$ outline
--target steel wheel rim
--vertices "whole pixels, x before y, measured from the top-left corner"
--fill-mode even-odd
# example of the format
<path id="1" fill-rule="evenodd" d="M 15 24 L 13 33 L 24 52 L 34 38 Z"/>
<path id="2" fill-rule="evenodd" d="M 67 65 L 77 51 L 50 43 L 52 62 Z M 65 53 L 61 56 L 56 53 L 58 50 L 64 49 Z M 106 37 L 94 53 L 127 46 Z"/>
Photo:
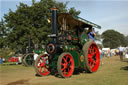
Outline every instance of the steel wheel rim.
<path id="1" fill-rule="evenodd" d="M 88 63 L 90 68 L 92 72 L 96 72 L 98 69 L 100 62 L 100 55 L 99 50 L 96 44 L 93 43 L 89 46 L 88 51 Z"/>
<path id="2" fill-rule="evenodd" d="M 33 54 L 29 54 L 28 56 L 27 54 L 26 60 L 25 60 L 27 64 L 28 65 L 32 65 L 34 60 L 33 58 Z"/>
<path id="3" fill-rule="evenodd" d="M 74 62 L 73 58 L 70 54 L 66 54 L 62 57 L 61 66 L 61 70 L 64 76 L 67 77 L 71 76 L 74 70 Z"/>
<path id="4" fill-rule="evenodd" d="M 41 75 L 45 75 L 44 76 L 49 74 L 50 72 L 48 67 L 45 66 L 48 65 L 48 58 L 45 57 L 48 55 L 42 55 L 38 61 L 37 67 L 38 69 L 38 71 Z"/>

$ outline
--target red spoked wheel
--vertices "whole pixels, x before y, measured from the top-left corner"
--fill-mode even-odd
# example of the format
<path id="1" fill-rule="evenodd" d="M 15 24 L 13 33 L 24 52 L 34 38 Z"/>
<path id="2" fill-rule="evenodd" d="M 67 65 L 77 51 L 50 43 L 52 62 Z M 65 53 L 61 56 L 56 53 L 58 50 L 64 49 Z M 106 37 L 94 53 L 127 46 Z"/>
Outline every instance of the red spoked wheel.
<path id="1" fill-rule="evenodd" d="M 87 71 L 93 73 L 91 72 L 96 72 L 98 70 L 100 63 L 100 55 L 98 47 L 94 42 L 90 41 L 88 42 L 84 45 L 83 50 L 85 58 L 85 68 Z"/>
<path id="2" fill-rule="evenodd" d="M 59 56 L 58 60 L 57 67 L 58 72 L 61 76 L 65 78 L 65 77 L 69 77 L 73 74 L 74 70 L 74 61 L 73 56 L 69 53 L 63 53 Z"/>
<path id="3" fill-rule="evenodd" d="M 37 74 L 41 76 L 45 76 L 49 74 L 50 72 L 50 70 L 48 64 L 48 55 L 46 54 L 42 54 L 38 56 L 35 62 L 35 70 Z"/>

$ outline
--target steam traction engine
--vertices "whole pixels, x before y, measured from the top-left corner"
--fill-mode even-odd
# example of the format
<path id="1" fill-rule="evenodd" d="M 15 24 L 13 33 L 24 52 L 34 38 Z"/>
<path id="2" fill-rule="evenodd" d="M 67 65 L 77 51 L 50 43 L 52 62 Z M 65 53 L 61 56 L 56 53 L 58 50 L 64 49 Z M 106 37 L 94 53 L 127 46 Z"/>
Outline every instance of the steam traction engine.
<path id="1" fill-rule="evenodd" d="M 33 49 L 30 35 L 28 37 L 28 45 L 26 51 L 26 53 L 22 56 L 21 60 L 23 65 L 26 66 L 33 66 L 34 62 L 34 53 L 38 54 L 38 55 L 45 52 L 45 49 Z"/>
<path id="2" fill-rule="evenodd" d="M 52 40 L 52 41 L 47 44 L 45 48 L 48 54 L 43 54 L 39 55 L 35 62 L 35 70 L 38 75 L 43 76 L 50 74 L 53 70 L 54 71 L 58 72 L 59 75 L 63 77 L 70 77 L 73 73 L 75 68 L 81 68 L 85 70 L 90 73 L 95 72 L 98 70 L 100 63 L 100 55 L 98 47 L 93 41 L 89 41 L 87 34 L 87 29 L 90 28 L 94 27 L 97 28 L 101 28 L 101 27 L 93 23 L 81 18 L 67 13 L 63 13 L 57 14 L 57 8 L 51 8 L 52 16 L 51 20 L 52 26 L 52 34 L 47 36 L 53 39 Z"/>

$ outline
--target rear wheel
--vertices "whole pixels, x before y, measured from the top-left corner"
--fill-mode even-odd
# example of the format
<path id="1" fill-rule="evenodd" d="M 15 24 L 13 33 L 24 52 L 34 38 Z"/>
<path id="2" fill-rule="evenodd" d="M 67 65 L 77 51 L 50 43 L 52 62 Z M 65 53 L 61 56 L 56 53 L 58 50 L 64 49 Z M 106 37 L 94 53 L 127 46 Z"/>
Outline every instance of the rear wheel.
<path id="1" fill-rule="evenodd" d="M 45 76 L 49 74 L 50 72 L 50 70 L 48 64 L 48 55 L 46 54 L 42 54 L 38 56 L 35 62 L 35 69 L 36 73 L 40 76 Z"/>
<path id="2" fill-rule="evenodd" d="M 26 54 L 24 57 L 23 61 L 25 66 L 32 66 L 34 62 L 34 57 L 33 53 L 28 53 L 30 54 Z"/>
<path id="3" fill-rule="evenodd" d="M 59 56 L 58 60 L 57 67 L 58 72 L 61 76 L 65 78 L 65 77 L 69 77 L 73 74 L 74 70 L 74 61 L 73 56 L 69 53 L 63 53 Z"/>
<path id="4" fill-rule="evenodd" d="M 91 72 L 96 72 L 98 70 L 100 63 L 100 55 L 98 47 L 94 42 L 90 41 L 86 43 L 85 44 L 83 48 L 83 51 L 85 59 L 85 68 L 88 72 L 93 73 Z"/>

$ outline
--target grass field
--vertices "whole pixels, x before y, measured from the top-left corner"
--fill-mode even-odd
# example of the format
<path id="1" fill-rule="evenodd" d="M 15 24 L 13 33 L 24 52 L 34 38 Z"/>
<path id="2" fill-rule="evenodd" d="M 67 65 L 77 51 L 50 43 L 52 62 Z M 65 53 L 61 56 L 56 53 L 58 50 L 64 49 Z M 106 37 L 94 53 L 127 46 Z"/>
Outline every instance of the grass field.
<path id="1" fill-rule="evenodd" d="M 101 66 L 100 66 L 99 70 L 95 73 L 89 74 L 91 73 L 81 73 L 76 75 L 72 75 L 72 77 L 68 78 L 59 78 L 52 75 L 41 77 L 39 77 L 35 76 L 35 72 L 33 68 L 34 67 L 25 67 L 21 65 L 14 65 L 4 66 L 0 65 L 0 85 L 128 85 L 128 62 L 120 62 L 118 55 L 113 57 L 107 58 L 103 58 L 103 63 L 105 63 Z"/>

